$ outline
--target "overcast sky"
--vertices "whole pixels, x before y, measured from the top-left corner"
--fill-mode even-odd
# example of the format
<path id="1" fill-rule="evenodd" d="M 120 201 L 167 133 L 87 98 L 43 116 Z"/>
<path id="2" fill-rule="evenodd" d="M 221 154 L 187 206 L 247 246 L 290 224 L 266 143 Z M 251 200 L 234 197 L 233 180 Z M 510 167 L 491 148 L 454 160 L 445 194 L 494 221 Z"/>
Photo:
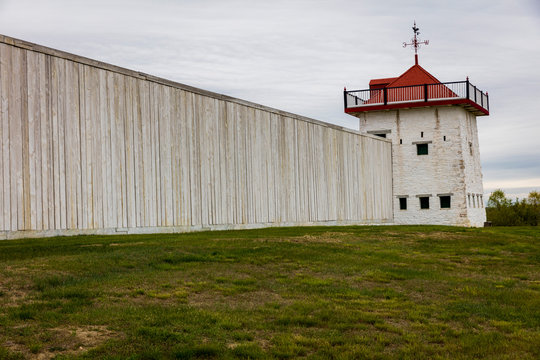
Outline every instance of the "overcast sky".
<path id="1" fill-rule="evenodd" d="M 442 0 L 438 1 L 308 0 L 156 0 L 150 1 L 0 0 L 0 33 L 172 80 L 348 127 L 358 129 L 357 119 L 343 113 L 343 89 L 365 89 L 372 78 L 398 76 L 414 64 L 414 51 L 401 45 L 412 38 L 411 24 L 416 20 L 422 38 L 431 42 L 420 50 L 420 65 L 442 81 L 460 81 L 469 76 L 471 83 L 490 94 L 490 116 L 478 117 L 481 155 L 486 193 L 500 186 L 510 193 L 521 194 L 540 187 L 540 0 Z"/>

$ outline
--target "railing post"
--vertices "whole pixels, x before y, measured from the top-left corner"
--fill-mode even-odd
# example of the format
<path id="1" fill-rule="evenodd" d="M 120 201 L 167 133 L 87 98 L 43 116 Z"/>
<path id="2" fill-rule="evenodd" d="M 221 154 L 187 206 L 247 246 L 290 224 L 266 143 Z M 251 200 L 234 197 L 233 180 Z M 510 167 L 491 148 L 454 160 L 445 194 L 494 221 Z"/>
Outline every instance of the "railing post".
<path id="1" fill-rule="evenodd" d="M 347 92 L 345 87 L 344 89 L 344 108 L 346 111 L 347 107 Z"/>
<path id="2" fill-rule="evenodd" d="M 477 102 L 477 90 L 476 86 L 472 86 L 474 87 L 474 100 L 476 104 Z"/>
<path id="3" fill-rule="evenodd" d="M 429 85 L 425 84 L 424 85 L 424 99 L 426 103 L 428 100 L 428 88 L 427 86 Z"/>
<path id="4" fill-rule="evenodd" d="M 486 108 L 488 111 L 489 113 L 489 96 L 487 91 L 486 93 L 486 104 L 487 108 Z"/>
<path id="5" fill-rule="evenodd" d="M 387 88 L 383 88 L 383 97 L 384 105 L 387 105 Z"/>
<path id="6" fill-rule="evenodd" d="M 469 99 L 470 99 L 469 81 L 469 79 L 467 76 L 466 81 L 466 98 Z"/>

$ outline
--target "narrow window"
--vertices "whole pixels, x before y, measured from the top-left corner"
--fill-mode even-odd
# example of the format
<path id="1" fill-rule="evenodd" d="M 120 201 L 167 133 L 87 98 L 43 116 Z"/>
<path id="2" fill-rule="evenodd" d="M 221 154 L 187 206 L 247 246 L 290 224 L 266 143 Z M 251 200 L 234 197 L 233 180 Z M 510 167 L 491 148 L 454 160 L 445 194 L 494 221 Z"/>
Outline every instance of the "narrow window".
<path id="1" fill-rule="evenodd" d="M 426 143 L 422 143 L 424 144 L 416 144 L 417 146 L 417 155 L 428 155 L 428 144 Z"/>
<path id="2" fill-rule="evenodd" d="M 400 146 L 402 143 L 402 139 L 400 139 Z"/>
<path id="3" fill-rule="evenodd" d="M 386 133 L 381 133 L 379 134 L 375 133 L 374 135 L 384 138 L 386 138 Z"/>
<path id="4" fill-rule="evenodd" d="M 446 141 L 446 136 L 443 136 L 443 141 Z"/>
<path id="5" fill-rule="evenodd" d="M 469 148 L 471 157 L 473 154 L 473 149 L 472 142 L 469 142 Z"/>
<path id="6" fill-rule="evenodd" d="M 424 135 L 424 132 L 421 132 L 421 136 L 423 139 Z"/>
<path id="7" fill-rule="evenodd" d="M 440 196 L 440 208 L 451 208 L 451 197 L 449 196 Z"/>
<path id="8" fill-rule="evenodd" d="M 423 209 L 429 209 L 429 197 L 420 197 L 420 208 Z"/>
<path id="9" fill-rule="evenodd" d="M 407 210 L 407 198 L 403 197 L 401 198 L 399 198 L 400 210 Z"/>
<path id="10" fill-rule="evenodd" d="M 475 194 L 472 194 L 472 207 L 474 208 L 478 207 L 476 205 L 475 197 Z"/>
<path id="11" fill-rule="evenodd" d="M 484 205 L 483 200 L 483 195 L 480 195 L 481 206 L 483 209 Z"/>
<path id="12" fill-rule="evenodd" d="M 471 196 L 472 195 L 468 194 L 468 207 L 471 207 Z"/>

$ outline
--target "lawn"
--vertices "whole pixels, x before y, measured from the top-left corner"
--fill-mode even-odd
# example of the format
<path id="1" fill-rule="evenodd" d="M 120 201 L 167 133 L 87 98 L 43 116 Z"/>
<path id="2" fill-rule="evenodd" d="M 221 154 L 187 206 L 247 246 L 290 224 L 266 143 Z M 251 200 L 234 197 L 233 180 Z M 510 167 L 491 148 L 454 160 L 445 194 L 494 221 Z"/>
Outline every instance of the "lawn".
<path id="1" fill-rule="evenodd" d="M 540 229 L 536 227 L 475 229 L 433 226 L 367 226 L 363 227 L 303 227 L 161 235 L 86 236 L 0 242 L 0 359 L 48 358 L 71 359 L 294 358 L 337 359 L 355 358 L 452 359 L 488 358 L 501 359 L 540 359 Z"/>

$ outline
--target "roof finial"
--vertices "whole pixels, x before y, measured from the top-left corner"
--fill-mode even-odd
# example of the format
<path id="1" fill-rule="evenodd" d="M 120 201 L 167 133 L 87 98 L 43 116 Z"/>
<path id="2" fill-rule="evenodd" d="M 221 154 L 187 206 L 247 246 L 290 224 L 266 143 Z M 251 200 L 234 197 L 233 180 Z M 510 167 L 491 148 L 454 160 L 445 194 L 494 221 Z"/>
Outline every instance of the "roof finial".
<path id="1" fill-rule="evenodd" d="M 414 20 L 414 25 L 412 28 L 414 33 L 414 37 L 411 39 L 411 43 L 407 43 L 405 42 L 403 43 L 403 47 L 405 47 L 409 45 L 413 46 L 415 51 L 415 64 L 418 65 L 418 56 L 417 52 L 420 47 L 421 44 L 429 45 L 429 40 L 422 41 L 416 37 L 421 33 L 419 33 L 419 29 L 420 28 L 416 27 L 416 23 Z"/>

